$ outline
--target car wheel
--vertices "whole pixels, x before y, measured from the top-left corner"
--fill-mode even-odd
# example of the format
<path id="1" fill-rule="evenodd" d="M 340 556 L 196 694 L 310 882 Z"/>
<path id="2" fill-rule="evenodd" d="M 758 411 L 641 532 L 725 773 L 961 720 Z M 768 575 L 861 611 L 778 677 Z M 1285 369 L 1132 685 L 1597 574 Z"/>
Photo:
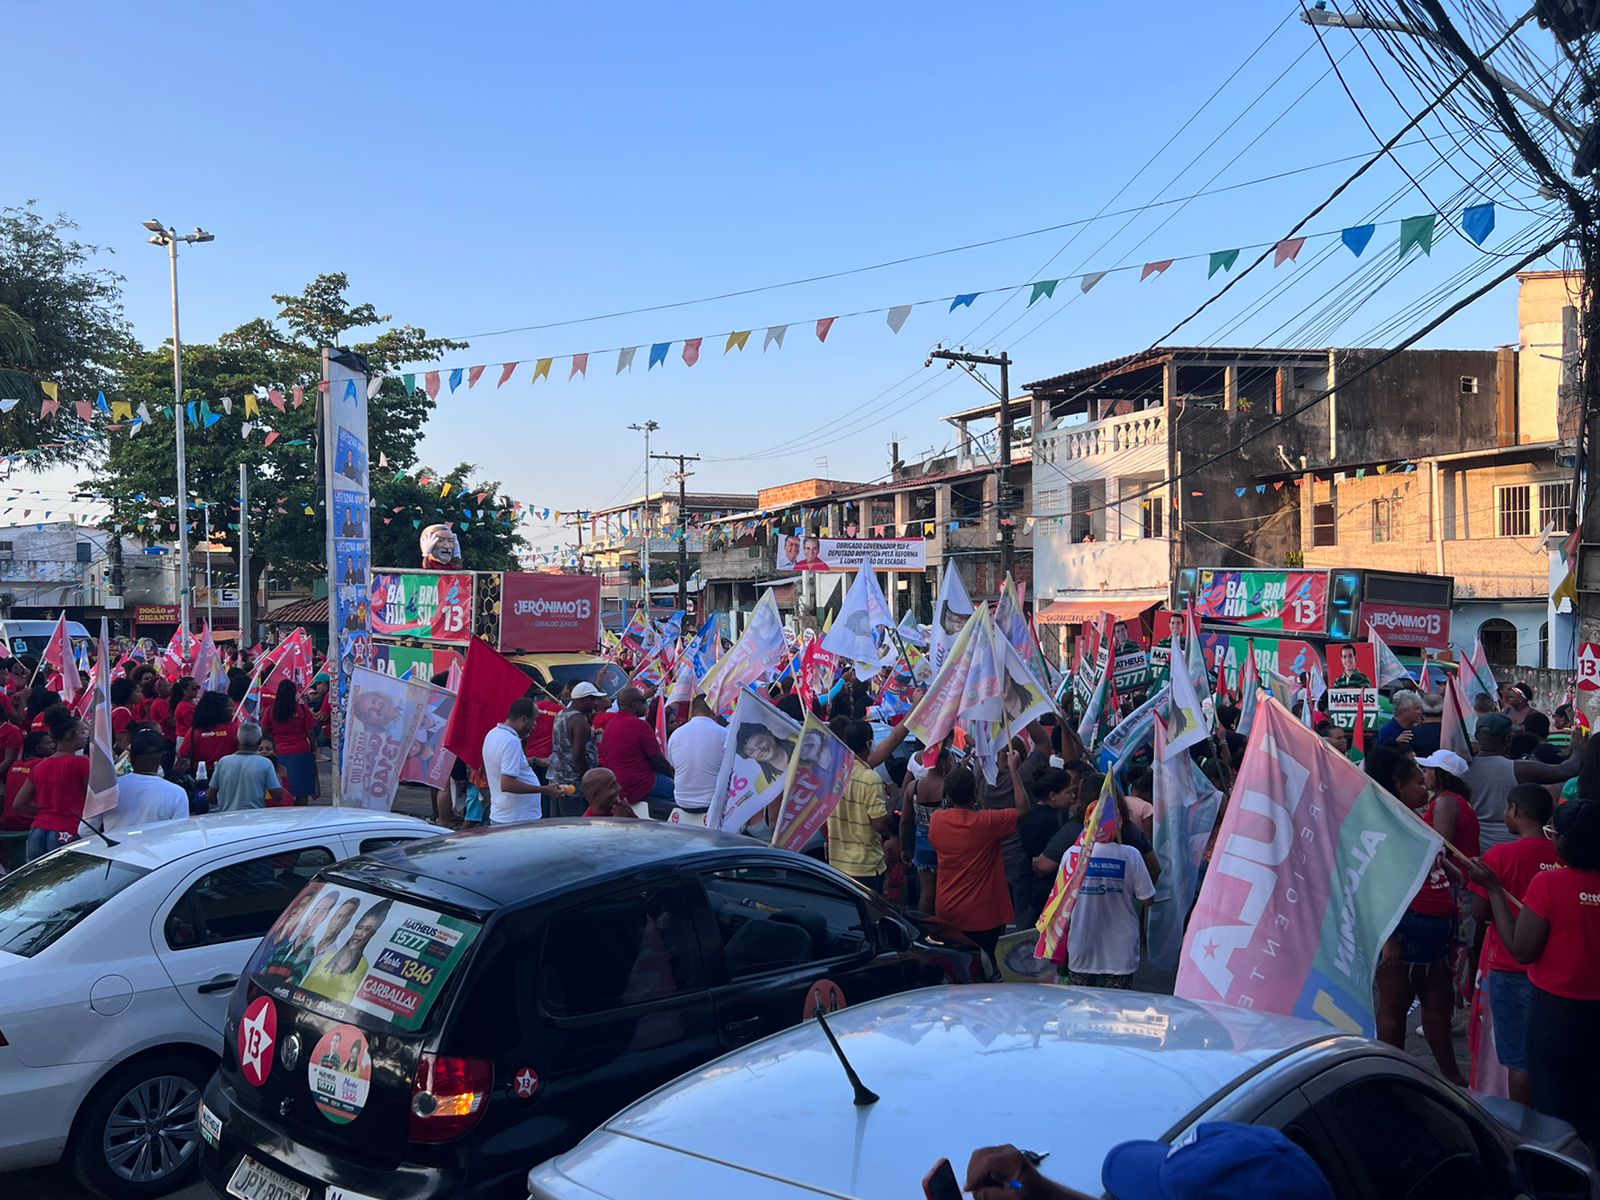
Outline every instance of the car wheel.
<path id="1" fill-rule="evenodd" d="M 176 1054 L 158 1054 L 132 1062 L 111 1073 L 90 1096 L 80 1112 L 69 1154 L 72 1171 L 91 1191 L 114 1200 L 148 1200 L 191 1182 L 197 1176 L 200 1153 L 198 1105 L 213 1068 L 195 1057 Z"/>

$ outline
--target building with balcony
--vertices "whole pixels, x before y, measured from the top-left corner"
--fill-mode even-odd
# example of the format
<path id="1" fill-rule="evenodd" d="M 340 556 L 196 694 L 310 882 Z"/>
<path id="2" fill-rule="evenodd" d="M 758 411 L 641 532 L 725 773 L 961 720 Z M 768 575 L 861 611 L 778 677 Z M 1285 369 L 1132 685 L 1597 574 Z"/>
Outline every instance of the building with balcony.
<path id="1" fill-rule="evenodd" d="M 1035 588 L 1036 616 L 1046 650 L 1064 651 L 1068 635 L 1103 611 L 1129 615 L 1167 598 L 1181 567 L 1373 568 L 1454 576 L 1456 601 L 1451 641 L 1464 646 L 1481 636 L 1491 661 L 1503 665 L 1572 666 L 1574 617 L 1551 608 L 1552 553 L 1572 526 L 1577 392 L 1563 374 L 1576 368 L 1572 279 L 1556 271 L 1521 275 L 1518 345 L 1488 350 L 1419 350 L 1160 347 L 1033 383 Z"/>
<path id="2" fill-rule="evenodd" d="M 654 603 L 669 610 L 676 607 L 676 587 L 683 561 L 680 549 L 687 552 L 687 570 L 692 577 L 708 544 L 701 527 L 710 519 L 753 507 L 758 497 L 752 494 L 686 493 L 681 504 L 676 489 L 656 492 L 611 507 L 588 512 L 580 525 L 580 561 L 585 572 L 602 576 L 602 605 L 611 614 L 630 612 L 644 602 L 643 561 L 647 546 L 651 565 L 651 581 Z"/>

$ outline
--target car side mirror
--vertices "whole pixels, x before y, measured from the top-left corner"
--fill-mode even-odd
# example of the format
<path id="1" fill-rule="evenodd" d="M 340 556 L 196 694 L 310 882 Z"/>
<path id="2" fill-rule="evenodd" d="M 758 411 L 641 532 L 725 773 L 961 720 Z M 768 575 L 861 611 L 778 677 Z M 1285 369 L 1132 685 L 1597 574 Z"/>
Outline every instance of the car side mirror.
<path id="1" fill-rule="evenodd" d="M 1536 1200 L 1586 1200 L 1593 1195 L 1593 1174 L 1589 1167 L 1561 1154 L 1536 1145 L 1521 1145 L 1515 1149 L 1515 1161 L 1525 1189 Z"/>
<path id="2" fill-rule="evenodd" d="M 899 952 L 910 948 L 911 940 L 908 932 L 900 922 L 891 916 L 881 916 L 878 922 L 878 938 L 883 949 Z"/>

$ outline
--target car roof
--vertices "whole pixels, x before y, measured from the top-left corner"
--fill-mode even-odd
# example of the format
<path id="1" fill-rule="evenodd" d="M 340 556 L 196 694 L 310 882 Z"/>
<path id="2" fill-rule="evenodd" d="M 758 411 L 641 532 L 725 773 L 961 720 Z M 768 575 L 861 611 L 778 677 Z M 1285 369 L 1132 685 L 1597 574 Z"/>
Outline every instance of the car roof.
<path id="1" fill-rule="evenodd" d="M 368 885 L 389 886 L 481 914 L 636 872 L 647 867 L 665 867 L 736 853 L 791 863 L 800 857 L 739 835 L 645 820 L 573 818 L 553 819 L 460 832 L 424 843 L 395 846 L 329 870 Z"/>
<path id="2" fill-rule="evenodd" d="M 865 1108 L 853 1106 L 851 1086 L 817 1022 L 807 1022 L 716 1060 L 668 1085 L 612 1118 L 576 1150 L 548 1165 L 599 1196 L 618 1196 L 614 1165 L 631 1162 L 640 1143 L 828 1194 L 868 1197 L 900 1195 L 943 1155 L 961 1171 L 972 1149 L 1008 1142 L 1050 1156 L 1045 1171 L 1064 1184 L 1100 1194 L 1099 1167 L 1109 1148 L 1128 1139 L 1164 1139 L 1208 1107 L 1213 1098 L 1285 1053 L 1341 1036 L 1329 1027 L 1288 1017 L 1152 994 L 1043 984 L 939 986 L 897 994 L 834 1012 L 827 1021 L 863 1083 L 882 1098 Z"/>
<path id="3" fill-rule="evenodd" d="M 188 856 L 262 838 L 290 835 L 313 829 L 333 834 L 382 829 L 386 827 L 428 829 L 427 823 L 402 814 L 373 810 L 304 806 L 215 813 L 118 831 L 110 836 L 111 845 L 92 833 L 71 844 L 71 849 L 150 870 Z"/>

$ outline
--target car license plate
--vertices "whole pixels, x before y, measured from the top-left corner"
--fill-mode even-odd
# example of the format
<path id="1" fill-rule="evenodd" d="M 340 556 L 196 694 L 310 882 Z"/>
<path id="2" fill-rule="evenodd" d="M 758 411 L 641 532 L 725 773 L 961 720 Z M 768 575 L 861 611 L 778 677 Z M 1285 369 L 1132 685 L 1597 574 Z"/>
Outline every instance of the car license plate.
<path id="1" fill-rule="evenodd" d="M 300 1184 L 244 1156 L 227 1184 L 227 1193 L 245 1200 L 308 1200 L 310 1190 L 309 1186 Z"/>
<path id="2" fill-rule="evenodd" d="M 201 1134 L 204 1140 L 214 1148 L 220 1148 L 220 1141 L 222 1130 L 222 1120 L 202 1102 L 199 1106 L 199 1125 Z"/>

